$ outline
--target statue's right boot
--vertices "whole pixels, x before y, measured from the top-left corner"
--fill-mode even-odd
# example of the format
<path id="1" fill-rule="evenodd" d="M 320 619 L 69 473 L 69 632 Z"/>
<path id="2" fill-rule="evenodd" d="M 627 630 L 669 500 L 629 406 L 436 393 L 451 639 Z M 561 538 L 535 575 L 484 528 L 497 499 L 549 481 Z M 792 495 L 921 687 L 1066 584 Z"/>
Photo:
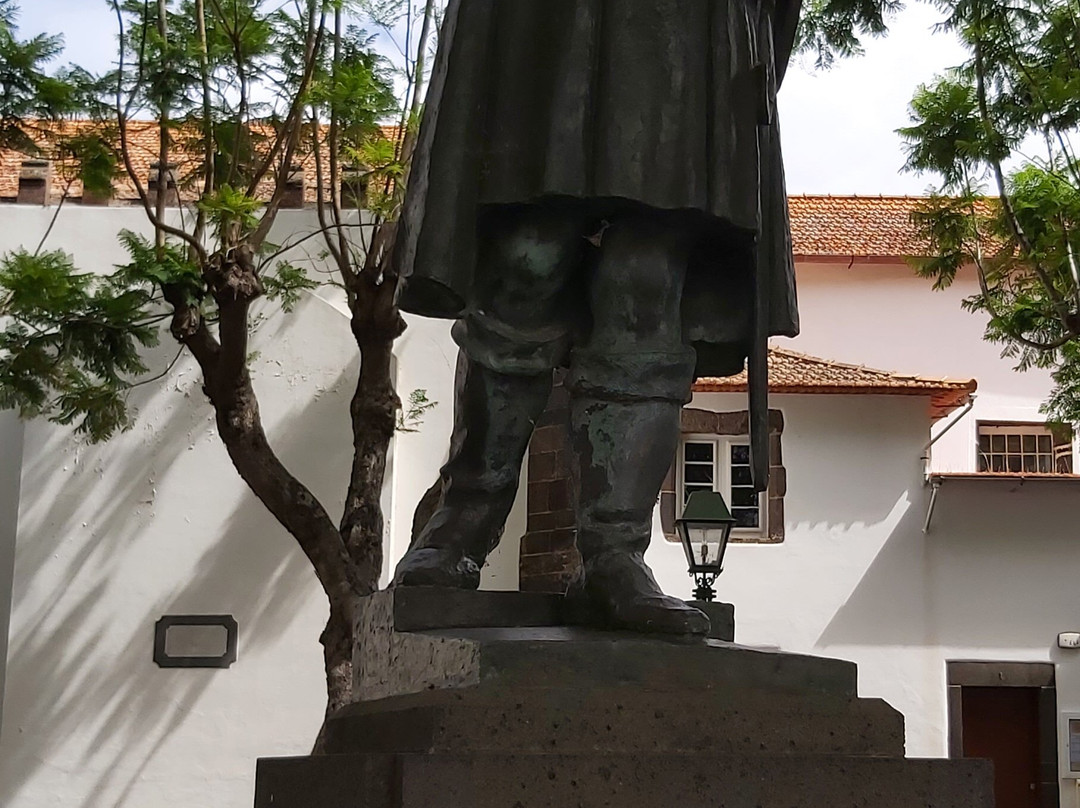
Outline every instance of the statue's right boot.
<path id="1" fill-rule="evenodd" d="M 643 557 L 651 538 L 653 509 L 677 443 L 681 403 L 661 400 L 613 401 L 581 396 L 571 400 L 572 448 L 576 490 L 577 546 L 582 558 L 582 574 L 567 591 L 567 608 L 572 620 L 611 628 L 676 635 L 706 635 L 711 624 L 706 614 L 661 590 Z"/>
<path id="2" fill-rule="evenodd" d="M 500 537 L 517 492 L 522 463 L 535 423 L 545 408 L 553 383 L 550 369 L 538 375 L 519 375 L 497 372 L 460 354 L 455 395 L 455 421 L 448 462 L 441 468 L 441 500 L 409 550 L 396 567 L 393 584 L 408 586 L 439 586 L 474 589 L 480 584 L 480 568 Z"/>

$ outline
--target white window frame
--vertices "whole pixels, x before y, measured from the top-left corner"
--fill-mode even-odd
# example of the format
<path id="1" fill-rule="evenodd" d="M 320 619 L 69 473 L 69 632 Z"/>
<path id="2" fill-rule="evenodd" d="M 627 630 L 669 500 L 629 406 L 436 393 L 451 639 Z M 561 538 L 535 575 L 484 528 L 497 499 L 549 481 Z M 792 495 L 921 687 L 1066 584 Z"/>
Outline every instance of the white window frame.
<path id="1" fill-rule="evenodd" d="M 986 470 L 978 471 L 982 463 L 983 453 L 981 447 L 981 440 L 984 435 L 988 436 L 1001 435 L 1007 438 L 1012 435 L 1041 437 L 1046 436 L 1051 438 L 1052 451 L 1051 458 L 1053 470 L 1049 472 L 1034 472 L 1022 470 L 1014 473 L 1044 473 L 1067 475 L 1076 472 L 1074 452 L 1075 437 L 1066 444 L 1058 444 L 1053 431 L 1045 423 L 1027 422 L 979 421 L 976 426 L 976 469 L 979 473 L 988 474 L 1003 473 L 993 471 L 988 460 Z M 1067 455 L 1073 470 L 1072 472 L 1060 472 L 1056 471 L 1059 455 Z M 1011 473 L 1006 468 L 1004 473 Z M 1011 453 L 1006 451 L 1006 457 Z"/>
<path id="2" fill-rule="evenodd" d="M 750 445 L 750 437 L 745 435 L 728 435 L 685 433 L 680 436 L 677 467 L 675 500 L 676 508 L 676 518 L 681 517 L 684 505 L 684 492 L 685 448 L 688 443 L 713 443 L 713 490 L 721 493 L 730 509 L 732 502 L 730 448 L 732 444 Z M 760 538 L 768 536 L 768 492 L 759 492 L 758 499 L 759 526 L 755 528 L 735 527 L 730 535 L 734 538 Z"/>

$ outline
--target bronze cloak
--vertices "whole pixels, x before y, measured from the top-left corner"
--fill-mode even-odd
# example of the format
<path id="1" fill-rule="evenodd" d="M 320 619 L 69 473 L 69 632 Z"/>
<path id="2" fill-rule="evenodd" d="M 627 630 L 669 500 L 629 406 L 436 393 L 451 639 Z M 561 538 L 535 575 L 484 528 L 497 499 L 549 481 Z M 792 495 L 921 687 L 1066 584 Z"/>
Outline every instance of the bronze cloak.
<path id="1" fill-rule="evenodd" d="M 768 259 L 768 334 L 794 336 L 798 331 L 792 254 L 779 137 L 760 138 L 759 124 L 775 111 L 775 94 L 792 48 L 801 0 L 797 0 L 681 0 L 449 0 L 404 206 L 394 260 L 401 282 L 398 301 L 405 312 L 455 319 L 468 309 L 476 272 L 476 222 L 480 206 L 561 197 L 601 200 L 629 200 L 658 208 L 703 213 L 718 220 L 717 237 L 693 258 L 683 296 L 683 335 L 698 348 L 698 375 L 724 375 L 738 372 L 749 349 L 756 265 L 754 244 Z M 769 187 L 760 189 L 764 204 L 759 213 L 759 175 L 768 178 Z"/>

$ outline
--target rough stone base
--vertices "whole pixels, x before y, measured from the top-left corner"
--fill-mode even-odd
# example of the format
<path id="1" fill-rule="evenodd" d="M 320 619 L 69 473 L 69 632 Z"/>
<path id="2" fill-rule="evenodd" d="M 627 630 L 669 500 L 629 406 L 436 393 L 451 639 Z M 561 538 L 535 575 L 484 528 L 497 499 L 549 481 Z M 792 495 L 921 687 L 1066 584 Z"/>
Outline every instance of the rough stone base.
<path id="1" fill-rule="evenodd" d="M 327 723 L 327 756 L 260 760 L 257 771 L 255 808 L 615 808 L 855 808 L 993 808 L 992 783 L 988 761 L 905 760 L 903 718 L 881 700 L 856 698 L 856 666 L 843 661 L 758 650 L 711 639 L 684 640 L 561 626 L 557 596 L 403 590 L 372 595 L 357 620 L 365 642 L 355 661 L 357 692 L 366 698 L 340 711 Z"/>

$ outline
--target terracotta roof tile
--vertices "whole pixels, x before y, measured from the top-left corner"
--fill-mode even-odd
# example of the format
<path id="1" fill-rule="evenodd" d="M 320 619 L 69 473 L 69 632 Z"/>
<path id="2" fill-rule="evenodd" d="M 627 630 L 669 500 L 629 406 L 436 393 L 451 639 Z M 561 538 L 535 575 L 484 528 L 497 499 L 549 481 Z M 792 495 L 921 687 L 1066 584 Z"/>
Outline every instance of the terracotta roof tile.
<path id="1" fill-rule="evenodd" d="M 134 170 L 145 186 L 151 165 L 158 160 L 158 127 L 154 121 L 128 121 L 127 130 L 129 152 Z M 182 148 L 182 133 L 176 133 L 169 160 L 176 166 L 174 170 L 181 187 L 181 198 L 186 200 L 193 196 L 194 179 L 202 164 L 201 155 Z M 27 156 L 12 150 L 0 150 L 0 198 L 14 199 L 17 195 L 19 174 L 22 162 Z M 66 193 L 71 198 L 82 198 L 82 185 L 75 175 L 73 166 L 56 163 L 50 196 L 53 203 L 58 202 Z M 298 156 L 297 161 L 305 171 L 305 203 L 314 204 L 317 198 L 316 180 L 317 172 L 314 154 L 307 152 Z M 138 202 L 137 190 L 125 173 L 116 183 L 113 204 L 134 204 Z M 90 127 L 86 122 L 74 121 L 57 126 L 60 132 L 67 133 Z M 269 177 L 260 184 L 260 193 L 265 197 L 271 195 L 273 185 Z M 323 173 L 328 172 L 328 152 L 325 146 L 320 153 Z M 387 137 L 396 137 L 397 127 L 384 127 Z M 259 127 L 256 131 L 258 135 L 269 135 L 270 130 Z"/>
<path id="2" fill-rule="evenodd" d="M 789 200 L 793 246 L 796 257 L 803 260 L 840 260 L 857 258 L 885 260 L 926 253 L 926 243 L 917 238 L 910 220 L 911 211 L 925 198 L 912 196 L 862 196 L 792 195 Z M 156 125 L 151 121 L 133 121 L 129 123 L 132 156 L 138 176 L 145 180 L 152 162 L 156 161 Z M 0 151 L 0 198 L 12 199 L 17 195 L 19 167 L 25 156 L 9 151 Z M 300 158 L 306 174 L 305 202 L 312 204 L 316 198 L 314 157 L 309 154 Z M 184 155 L 179 149 L 174 157 L 181 179 L 197 170 L 201 156 L 193 154 Z M 133 185 L 125 178 L 117 184 L 116 203 L 131 203 L 138 199 Z M 63 195 L 67 180 L 53 181 L 52 197 L 55 202 Z M 68 195 L 77 198 L 82 194 L 80 184 L 74 181 Z M 64 128 L 84 126 L 78 122 L 64 124 Z M 270 183 L 266 182 L 263 191 L 269 193 Z M 328 156 L 323 152 L 324 166 Z"/>
<path id="3" fill-rule="evenodd" d="M 794 253 L 799 258 L 892 258 L 927 254 L 927 243 L 918 237 L 911 222 L 911 213 L 927 197 L 909 196 L 860 196 L 794 195 L 789 197 L 789 203 Z"/>
<path id="4" fill-rule="evenodd" d="M 786 349 L 769 347 L 770 392 L 802 394 L 863 394 L 925 396 L 930 398 L 931 417 L 939 418 L 966 402 L 978 386 L 975 380 L 948 380 L 906 375 L 818 358 Z M 697 379 L 693 388 L 695 392 L 744 392 L 747 388 L 746 371 L 738 375 L 718 378 L 708 377 Z"/>

